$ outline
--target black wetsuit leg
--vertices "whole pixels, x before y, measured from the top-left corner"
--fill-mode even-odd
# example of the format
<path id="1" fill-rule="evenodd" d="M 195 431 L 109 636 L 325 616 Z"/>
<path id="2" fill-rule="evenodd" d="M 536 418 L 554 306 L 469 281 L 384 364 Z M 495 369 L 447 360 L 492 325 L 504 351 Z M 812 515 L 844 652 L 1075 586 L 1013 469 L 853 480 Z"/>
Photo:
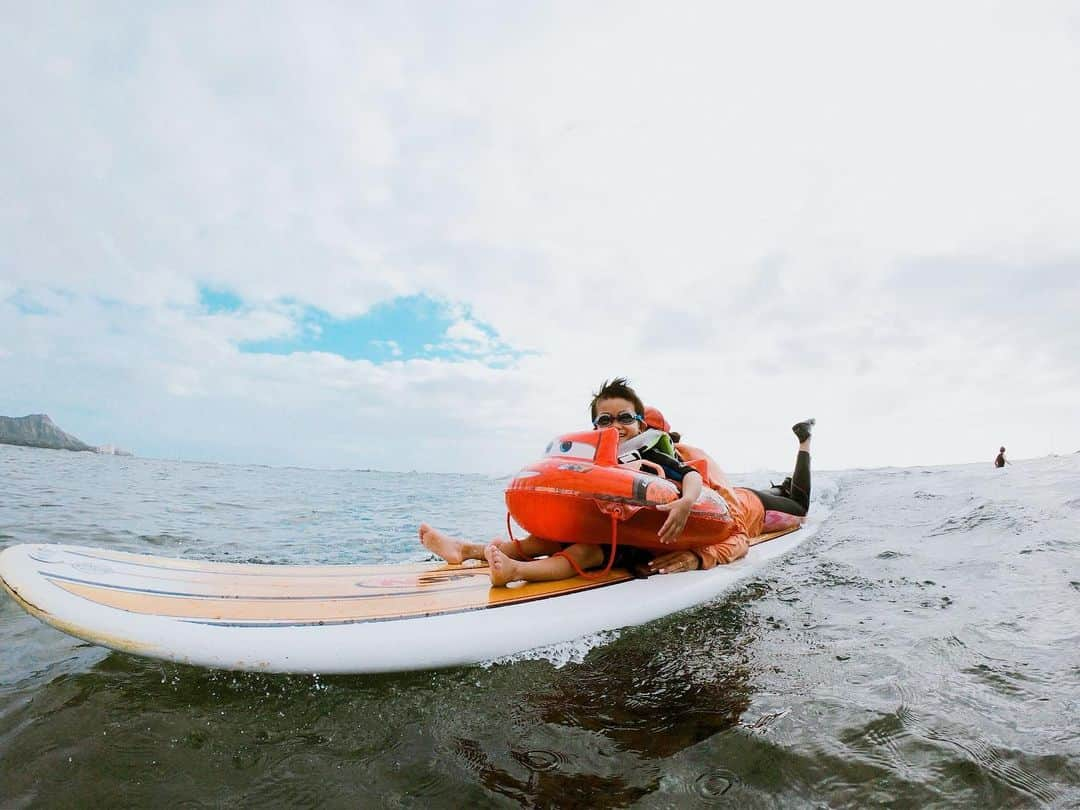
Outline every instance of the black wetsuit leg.
<path id="1" fill-rule="evenodd" d="M 791 498 L 801 505 L 804 510 L 809 510 L 811 490 L 810 452 L 801 449 L 797 454 L 796 464 L 793 473 L 791 487 Z"/>
<path id="2" fill-rule="evenodd" d="M 809 506 L 811 489 L 810 452 L 799 450 L 791 484 L 791 497 L 785 497 L 774 491 L 766 491 L 752 490 L 762 502 L 766 510 L 775 511 L 798 516 L 806 516 Z"/>

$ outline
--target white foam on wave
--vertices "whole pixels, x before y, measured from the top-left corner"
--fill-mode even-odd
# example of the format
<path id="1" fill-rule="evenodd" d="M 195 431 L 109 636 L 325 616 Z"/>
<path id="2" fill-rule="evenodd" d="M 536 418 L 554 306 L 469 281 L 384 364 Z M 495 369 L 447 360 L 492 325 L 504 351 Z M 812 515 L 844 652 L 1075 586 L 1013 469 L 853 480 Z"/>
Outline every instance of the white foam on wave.
<path id="1" fill-rule="evenodd" d="M 481 662 L 481 666 L 487 668 L 500 664 L 511 664 L 527 660 L 548 660 L 557 670 L 571 663 L 582 663 L 591 650 L 613 642 L 619 638 L 621 631 L 611 630 L 598 632 L 576 639 L 547 646 L 539 647 Z"/>
<path id="2" fill-rule="evenodd" d="M 811 514 L 817 514 L 823 519 L 831 510 L 837 499 L 840 489 L 840 481 L 836 474 L 814 474 L 812 481 Z"/>

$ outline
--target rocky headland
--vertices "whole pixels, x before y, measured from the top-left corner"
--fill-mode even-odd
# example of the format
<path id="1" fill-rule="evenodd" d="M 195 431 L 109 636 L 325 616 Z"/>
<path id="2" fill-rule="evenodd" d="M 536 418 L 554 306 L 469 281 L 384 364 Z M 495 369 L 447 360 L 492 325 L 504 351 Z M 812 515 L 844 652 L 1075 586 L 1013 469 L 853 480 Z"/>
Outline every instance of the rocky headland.
<path id="1" fill-rule="evenodd" d="M 12 417 L 0 416 L 0 444 L 7 444 L 41 448 L 93 452 L 105 454 L 131 456 L 131 453 L 109 445 L 98 447 L 87 444 L 61 429 L 46 414 L 34 414 L 21 417 Z"/>

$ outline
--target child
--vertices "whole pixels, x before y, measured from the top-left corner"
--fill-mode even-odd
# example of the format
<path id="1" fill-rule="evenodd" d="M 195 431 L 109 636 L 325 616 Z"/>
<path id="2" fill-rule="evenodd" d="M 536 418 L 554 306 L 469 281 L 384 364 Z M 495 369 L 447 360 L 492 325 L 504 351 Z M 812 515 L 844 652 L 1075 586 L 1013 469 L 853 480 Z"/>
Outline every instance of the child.
<path id="1" fill-rule="evenodd" d="M 667 552 L 651 559 L 645 566 L 647 572 L 663 574 L 709 568 L 745 557 L 751 538 L 763 533 L 766 509 L 804 517 L 810 504 L 810 438 L 814 420 L 810 419 L 791 427 L 800 442 L 794 477 L 767 492 L 731 487 L 722 473 L 704 453 L 681 443 L 675 448 L 686 457 L 703 459 L 709 476 L 708 485 L 724 498 L 739 530 L 720 543 L 692 550 Z M 607 547 L 591 544 L 565 544 L 531 536 L 518 541 L 497 541 L 487 544 L 453 538 L 423 523 L 418 531 L 423 545 L 452 564 L 469 559 L 487 559 L 493 586 L 500 586 L 514 580 L 545 581 L 570 578 L 580 571 L 606 564 Z M 594 429 L 617 427 L 621 446 L 649 427 L 663 431 L 665 440 L 637 453 L 640 459 L 663 467 L 666 477 L 681 484 L 681 497 L 672 503 L 655 507 L 669 513 L 658 535 L 661 543 L 673 543 L 683 530 L 704 483 L 702 475 L 690 465 L 663 450 L 671 446 L 669 425 L 657 408 L 646 408 L 624 377 L 603 384 L 591 401 L 590 408 Z M 617 561 L 631 568 L 640 554 L 649 554 L 648 550 L 621 548 L 618 553 L 627 555 Z"/>
<path id="2" fill-rule="evenodd" d="M 547 581 L 572 577 L 580 570 L 598 567 L 606 563 L 607 547 L 584 543 L 566 544 L 530 536 L 518 541 L 497 541 L 487 544 L 452 538 L 424 523 L 419 528 L 420 539 L 425 547 L 449 562 L 459 563 L 466 559 L 486 559 L 489 565 L 492 584 L 498 586 L 514 580 Z M 589 403 L 594 429 L 616 427 L 621 444 L 645 431 L 645 406 L 624 377 L 605 382 Z M 700 494 L 703 482 L 701 474 L 655 445 L 638 453 L 640 459 L 663 467 L 667 478 L 681 484 L 681 497 L 674 502 L 655 507 L 669 514 L 659 532 L 660 543 L 672 543 L 680 536 L 687 522 L 692 507 Z M 630 549 L 625 562 L 632 563 L 631 558 L 638 549 Z"/>

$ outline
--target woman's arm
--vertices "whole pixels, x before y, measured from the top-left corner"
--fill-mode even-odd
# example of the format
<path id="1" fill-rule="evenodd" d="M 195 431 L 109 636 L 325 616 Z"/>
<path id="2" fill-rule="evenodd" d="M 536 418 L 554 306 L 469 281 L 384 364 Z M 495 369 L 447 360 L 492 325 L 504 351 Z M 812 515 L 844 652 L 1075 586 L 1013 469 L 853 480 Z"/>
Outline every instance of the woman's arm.
<path id="1" fill-rule="evenodd" d="M 712 568 L 719 564 L 731 563 L 747 554 L 749 547 L 749 542 L 746 534 L 740 533 L 732 536 L 720 543 L 692 550 L 670 552 L 655 557 L 649 564 L 649 569 L 656 573 L 664 574 Z"/>

